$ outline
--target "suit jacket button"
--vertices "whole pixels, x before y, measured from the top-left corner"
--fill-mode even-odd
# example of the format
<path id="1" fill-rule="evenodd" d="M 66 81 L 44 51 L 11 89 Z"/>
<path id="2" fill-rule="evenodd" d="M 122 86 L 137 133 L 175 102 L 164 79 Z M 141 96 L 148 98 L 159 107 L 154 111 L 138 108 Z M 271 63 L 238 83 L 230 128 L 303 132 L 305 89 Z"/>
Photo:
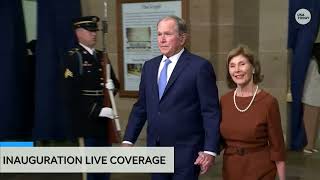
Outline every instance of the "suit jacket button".
<path id="1" fill-rule="evenodd" d="M 104 83 L 100 83 L 101 86 L 104 86 Z"/>
<path id="2" fill-rule="evenodd" d="M 102 69 L 100 68 L 97 70 L 102 71 Z"/>

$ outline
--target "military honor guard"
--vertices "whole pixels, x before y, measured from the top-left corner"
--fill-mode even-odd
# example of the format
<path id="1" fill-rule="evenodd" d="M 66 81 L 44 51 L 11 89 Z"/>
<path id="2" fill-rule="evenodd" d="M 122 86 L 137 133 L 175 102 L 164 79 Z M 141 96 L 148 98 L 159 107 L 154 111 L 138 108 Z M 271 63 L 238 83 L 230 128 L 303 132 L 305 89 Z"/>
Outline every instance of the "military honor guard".
<path id="1" fill-rule="evenodd" d="M 113 80 L 106 83 L 105 79 L 103 62 L 103 53 L 100 51 L 95 49 L 98 27 L 99 18 L 95 16 L 85 16 L 73 20 L 73 28 L 78 41 L 78 44 L 67 53 L 64 62 L 63 70 L 64 82 L 63 88 L 65 93 L 64 97 L 67 111 L 66 113 L 72 136 L 80 139 L 80 145 L 89 146 L 110 146 L 111 144 L 108 140 L 108 132 L 107 121 L 111 121 L 113 114 L 112 108 L 108 107 L 104 104 L 105 95 L 104 90 L 106 88 L 114 90 L 119 89 L 119 83 L 111 67 L 111 79 Z M 104 180 L 109 179 L 109 174 L 105 173 L 90 173 L 86 176 L 88 180 Z"/>

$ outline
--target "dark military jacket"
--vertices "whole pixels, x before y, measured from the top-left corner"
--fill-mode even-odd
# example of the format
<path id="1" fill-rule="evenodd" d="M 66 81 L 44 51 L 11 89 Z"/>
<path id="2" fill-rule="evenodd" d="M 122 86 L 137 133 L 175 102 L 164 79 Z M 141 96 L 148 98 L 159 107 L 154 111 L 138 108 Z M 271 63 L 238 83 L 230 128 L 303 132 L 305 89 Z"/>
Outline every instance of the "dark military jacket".
<path id="1" fill-rule="evenodd" d="M 102 62 L 102 52 L 96 50 L 96 54 L 92 55 L 85 49 L 79 45 L 77 47 L 70 50 L 65 56 L 63 68 L 63 83 L 64 96 L 67 118 L 72 137 L 107 137 L 107 129 L 106 122 L 110 119 L 99 117 L 99 113 L 103 107 L 103 101 L 104 97 L 102 91 L 104 87 L 104 80 L 101 60 Z M 111 76 L 117 90 L 119 87 L 119 83 L 111 67 Z"/>

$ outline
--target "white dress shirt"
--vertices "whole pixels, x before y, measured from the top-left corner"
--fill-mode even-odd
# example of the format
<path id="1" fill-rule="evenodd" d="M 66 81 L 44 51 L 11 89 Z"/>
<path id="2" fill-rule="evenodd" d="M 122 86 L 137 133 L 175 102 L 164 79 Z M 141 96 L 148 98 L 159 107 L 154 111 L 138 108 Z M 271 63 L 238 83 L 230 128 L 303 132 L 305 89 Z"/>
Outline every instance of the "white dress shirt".
<path id="1" fill-rule="evenodd" d="M 180 57 L 184 50 L 184 48 L 181 50 L 176 54 L 170 57 L 165 57 L 167 56 L 163 55 L 161 62 L 159 66 L 158 73 L 158 82 L 159 80 L 160 74 L 163 67 L 164 67 L 165 61 L 166 59 L 170 59 L 171 63 L 168 64 L 167 71 L 167 82 L 168 82 L 171 75 Z"/>
<path id="2" fill-rule="evenodd" d="M 82 47 L 88 51 L 91 55 L 93 55 L 95 50 L 94 48 L 91 48 L 81 43 L 79 43 Z"/>

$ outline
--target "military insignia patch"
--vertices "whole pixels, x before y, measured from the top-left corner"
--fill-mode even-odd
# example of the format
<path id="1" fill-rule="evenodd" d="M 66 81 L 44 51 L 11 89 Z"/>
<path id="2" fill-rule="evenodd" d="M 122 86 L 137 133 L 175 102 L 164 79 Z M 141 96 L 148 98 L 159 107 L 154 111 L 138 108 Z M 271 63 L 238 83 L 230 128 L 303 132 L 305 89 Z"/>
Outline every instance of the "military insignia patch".
<path id="1" fill-rule="evenodd" d="M 71 49 L 69 52 L 68 50 L 69 55 L 74 55 L 72 54 L 76 53 L 76 51 L 80 50 L 78 48 L 75 48 Z"/>
<path id="2" fill-rule="evenodd" d="M 73 73 L 67 68 L 64 73 L 64 77 L 66 78 L 71 77 L 73 77 Z"/>
<path id="3" fill-rule="evenodd" d="M 91 67 L 93 65 L 89 63 L 85 63 L 84 62 L 83 67 Z"/>

